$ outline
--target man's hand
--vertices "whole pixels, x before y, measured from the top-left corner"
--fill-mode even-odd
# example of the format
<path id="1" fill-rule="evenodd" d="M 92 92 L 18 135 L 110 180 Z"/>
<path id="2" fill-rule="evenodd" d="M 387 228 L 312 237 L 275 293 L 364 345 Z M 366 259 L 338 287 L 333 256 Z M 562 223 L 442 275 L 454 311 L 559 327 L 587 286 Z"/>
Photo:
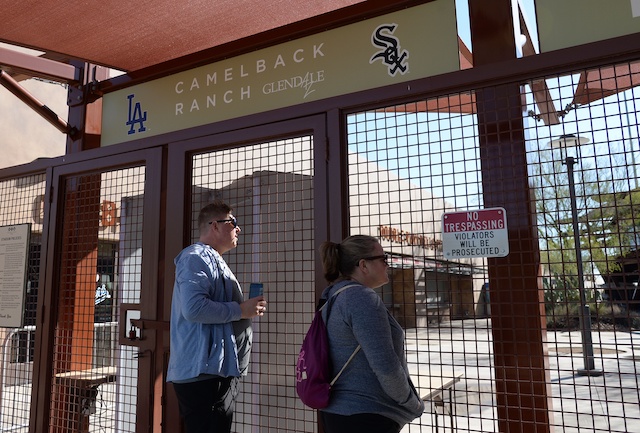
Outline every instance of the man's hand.
<path id="1" fill-rule="evenodd" d="M 241 318 L 244 319 L 252 318 L 258 316 L 263 316 L 266 310 L 267 301 L 265 300 L 264 296 L 256 296 L 258 297 L 251 298 L 245 301 L 240 304 L 242 314 Z"/>

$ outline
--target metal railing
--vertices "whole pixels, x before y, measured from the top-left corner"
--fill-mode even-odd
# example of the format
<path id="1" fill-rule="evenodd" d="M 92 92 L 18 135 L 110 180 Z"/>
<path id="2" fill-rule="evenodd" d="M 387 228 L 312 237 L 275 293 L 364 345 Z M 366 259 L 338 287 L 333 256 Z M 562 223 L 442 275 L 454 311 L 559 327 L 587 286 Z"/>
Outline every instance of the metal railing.
<path id="1" fill-rule="evenodd" d="M 28 428 L 32 386 L 33 355 L 28 352 L 35 337 L 36 326 L 26 326 L 21 328 L 3 329 L 7 333 L 2 340 L 0 359 L 0 432 L 10 432 Z M 94 323 L 93 367 L 115 366 L 117 345 L 117 322 Z M 20 341 L 17 337 L 23 333 L 27 334 L 25 357 L 20 352 Z M 5 405 L 5 401 L 9 402 L 9 406 Z M 10 391 L 6 393 L 7 399 L 5 399 L 5 391 Z"/>

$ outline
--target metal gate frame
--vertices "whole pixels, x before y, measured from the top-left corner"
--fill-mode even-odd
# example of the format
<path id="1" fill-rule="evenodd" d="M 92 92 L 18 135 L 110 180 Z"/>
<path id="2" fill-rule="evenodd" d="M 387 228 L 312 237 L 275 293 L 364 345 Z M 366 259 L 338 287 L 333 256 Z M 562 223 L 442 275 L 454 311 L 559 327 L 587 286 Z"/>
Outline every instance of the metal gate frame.
<path id="1" fill-rule="evenodd" d="M 166 255 L 168 263 L 186 246 L 191 243 L 192 229 L 191 167 L 191 156 L 198 152 L 218 150 L 247 146 L 266 141 L 273 141 L 305 134 L 313 135 L 314 179 L 314 210 L 316 250 L 323 239 L 341 239 L 343 227 L 340 213 L 342 197 L 338 194 L 329 194 L 328 191 L 342 191 L 341 178 L 328 175 L 330 165 L 337 170 L 340 160 L 338 146 L 329 149 L 328 145 L 325 116 L 318 115 L 259 126 L 245 128 L 240 130 L 209 135 L 169 144 L 168 153 L 167 179 L 172 179 L 167 186 L 166 227 L 178 227 L 182 229 L 166 231 Z M 162 410 L 163 418 L 163 431 L 180 431 L 181 425 L 178 412 L 178 405 L 171 385 L 163 393 L 167 398 Z M 171 310 L 171 295 L 174 278 L 174 267 L 170 265 L 164 267 L 164 286 L 167 294 L 164 299 L 163 314 L 168 323 Z M 324 283 L 321 261 L 316 256 L 315 269 L 315 291 L 316 301 L 320 296 Z M 164 357 L 168 364 L 169 340 L 166 332 L 166 343 Z"/>
<path id="2" fill-rule="evenodd" d="M 411 83 L 411 93 L 407 94 L 406 85 L 401 85 L 311 104 L 296 109 L 284 110 L 264 116 L 252 116 L 246 119 L 227 122 L 223 125 L 207 126 L 163 137 L 175 143 L 179 140 L 214 134 L 222 129 L 230 130 L 257 123 L 263 123 L 288 117 L 324 112 L 328 113 L 326 126 L 329 140 L 329 148 L 339 156 L 342 140 L 342 110 L 346 107 L 373 107 L 455 91 L 463 91 L 493 85 L 503 86 L 507 94 L 511 94 L 516 82 L 523 82 L 536 77 L 600 65 L 637 59 L 640 52 L 640 42 L 635 35 L 578 48 L 515 60 L 508 47 L 496 57 L 502 57 L 502 63 L 477 65 L 473 69 Z M 37 168 L 47 171 L 48 182 L 52 182 L 54 165 L 85 161 L 102 156 L 111 156 L 153 145 L 160 139 L 155 139 L 124 146 L 112 146 L 117 149 L 101 149 L 94 151 L 87 151 L 45 162 L 39 161 L 30 166 L 2 170 L 2 176 L 33 171 Z M 339 237 L 344 218 L 340 213 L 346 208 L 343 203 L 327 216 L 332 238 Z M 514 409 L 502 414 L 506 430 L 511 426 L 516 427 L 522 419 L 522 410 L 506 401 L 501 404 L 505 411 L 509 406 Z M 495 167 L 483 169 L 483 174 L 490 173 L 493 177 L 492 183 L 504 178 L 510 178 L 511 158 L 503 164 L 495 163 Z M 495 55 L 486 53 L 496 48 L 492 45 L 485 43 L 480 38 L 474 41 L 475 54 L 481 54 L 484 49 L 485 58 L 495 59 Z M 497 149 L 502 144 L 499 137 L 485 134 L 483 139 L 486 153 L 490 148 Z M 510 238 L 517 242 L 523 239 L 535 251 L 529 236 L 518 232 L 517 228 L 510 228 Z M 486 204 L 504 201 L 497 185 L 488 185 L 488 193 L 493 187 L 496 193 Z M 40 323 L 50 324 L 51 312 L 42 307 L 38 315 Z M 38 416 L 34 415 L 33 432 L 36 425 L 43 426 L 47 417 L 41 412 Z M 47 191 L 45 211 L 48 216 L 52 210 L 51 191 Z M 513 119 L 503 118 L 497 122 L 484 124 L 488 130 L 503 122 L 508 125 Z M 44 367 L 37 377 L 39 390 L 47 379 Z M 46 249 L 48 253 L 46 277 L 52 275 L 50 260 L 53 246 Z M 522 263 L 509 262 L 504 268 L 520 269 Z M 524 205 L 518 211 L 525 221 L 529 215 Z M 41 350 L 49 348 L 43 335 L 39 338 Z M 327 185 L 335 181 L 339 187 L 344 184 L 330 175 Z M 529 280 L 533 281 L 538 270 L 530 269 Z M 503 108 L 514 108 L 505 98 Z M 160 196 L 168 192 L 168 186 L 162 186 Z M 41 405 L 46 396 L 39 395 L 38 401 Z M 493 26 L 487 26 L 487 39 Z M 342 167 L 342 163 L 338 162 L 331 168 Z M 166 280 L 166 274 L 158 280 Z M 531 230 L 525 227 L 527 234 Z M 159 263 L 165 257 L 159 257 Z M 521 159 L 525 156 L 515 155 Z M 513 125 L 519 131 L 518 125 Z M 511 132 L 509 127 L 505 132 Z M 157 425 L 154 417 L 154 427 Z"/>
<path id="3" fill-rule="evenodd" d="M 52 159 L 47 170 L 47 185 L 45 201 L 45 219 L 43 233 L 43 251 L 46 251 L 45 262 L 41 267 L 41 279 L 44 283 L 38 303 L 38 326 L 36 332 L 36 353 L 44 355 L 34 362 L 34 378 L 30 427 L 30 431 L 49 431 L 51 392 L 53 384 L 52 372 L 54 347 L 54 332 L 56 325 L 56 313 L 52 307 L 56 305 L 57 288 L 53 286 L 57 280 L 59 247 L 61 232 L 61 216 L 66 209 L 61 187 L 63 179 L 71 176 L 102 172 L 111 169 L 125 168 L 137 164 L 146 164 L 145 198 L 145 212 L 143 244 L 146 258 L 143 264 L 141 310 L 150 317 L 157 315 L 156 302 L 156 288 L 160 271 L 156 265 L 161 262 L 161 256 L 159 230 L 162 213 L 161 186 L 162 149 L 151 149 L 119 154 L 108 149 L 86 152 L 69 157 Z M 137 413 L 137 429 L 144 432 L 151 424 L 151 408 L 155 398 L 161 398 L 154 391 L 154 356 L 142 356 L 139 360 L 140 364 L 138 381 L 139 387 L 139 395 L 147 397 L 139 399 L 139 407 Z M 138 341 L 140 353 L 153 352 L 155 337 L 154 332 L 147 332 L 147 339 Z M 121 322 L 120 331 L 127 329 Z"/>

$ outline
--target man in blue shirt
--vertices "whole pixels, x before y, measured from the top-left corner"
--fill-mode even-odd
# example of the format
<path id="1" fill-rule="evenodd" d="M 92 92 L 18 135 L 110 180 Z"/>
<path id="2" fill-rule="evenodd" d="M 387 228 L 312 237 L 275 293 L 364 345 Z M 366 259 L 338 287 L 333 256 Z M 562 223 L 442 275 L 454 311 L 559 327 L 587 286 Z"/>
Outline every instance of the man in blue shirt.
<path id="1" fill-rule="evenodd" d="M 225 202 L 217 201 L 204 207 L 198 216 L 199 241 L 182 250 L 175 259 L 176 273 L 172 301 L 170 333 L 171 342 L 167 381 L 172 382 L 178 399 L 180 411 L 187 433 L 209 433 L 230 432 L 238 389 L 238 378 L 247 374 L 252 340 L 251 318 L 264 315 L 267 303 L 262 295 L 245 300 L 240 285 L 221 255 L 237 246 L 240 229 L 230 207 Z"/>

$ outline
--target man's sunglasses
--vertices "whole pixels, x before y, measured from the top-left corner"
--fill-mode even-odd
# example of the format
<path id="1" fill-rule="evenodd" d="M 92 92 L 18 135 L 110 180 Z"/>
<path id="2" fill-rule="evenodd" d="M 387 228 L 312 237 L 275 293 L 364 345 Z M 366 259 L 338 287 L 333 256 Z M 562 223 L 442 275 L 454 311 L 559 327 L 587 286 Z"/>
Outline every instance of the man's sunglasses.
<path id="1" fill-rule="evenodd" d="M 215 222 L 221 223 L 224 222 L 230 222 L 233 226 L 234 229 L 238 227 L 237 219 L 233 216 L 227 219 L 217 220 L 215 220 Z M 211 224 L 214 222 L 214 220 L 208 223 Z"/>

